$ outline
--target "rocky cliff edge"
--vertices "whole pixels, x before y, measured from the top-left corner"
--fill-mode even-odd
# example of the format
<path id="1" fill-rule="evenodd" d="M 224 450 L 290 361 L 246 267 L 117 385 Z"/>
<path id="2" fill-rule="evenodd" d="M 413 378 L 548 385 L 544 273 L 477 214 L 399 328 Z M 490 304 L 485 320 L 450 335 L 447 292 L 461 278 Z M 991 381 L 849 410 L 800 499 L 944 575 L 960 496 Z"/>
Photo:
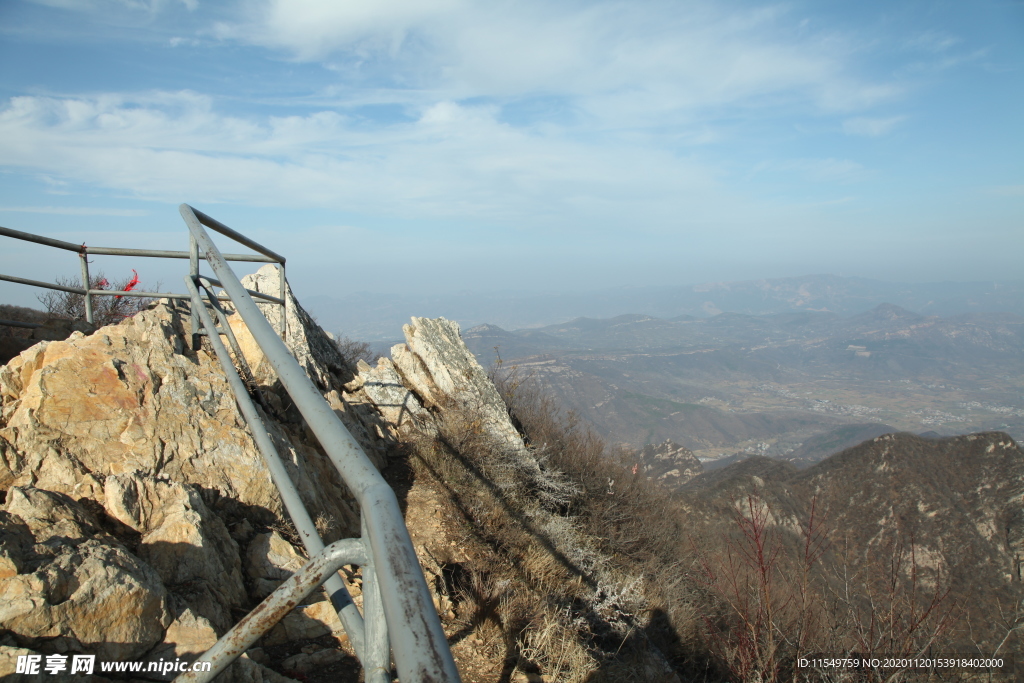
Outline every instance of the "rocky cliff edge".
<path id="1" fill-rule="evenodd" d="M 282 504 L 208 343 L 192 351 L 188 305 L 164 300 L 122 323 L 31 346 L 0 369 L 0 595 L 0 674 L 6 682 L 34 678 L 14 671 L 17 656 L 92 654 L 100 661 L 194 659 L 304 561 Z M 454 322 L 416 318 L 404 328 L 407 340 L 374 367 L 349 363 L 288 291 L 287 345 L 374 463 L 381 469 L 409 454 L 409 443 L 442 439 L 454 417 L 472 426 L 490 451 L 508 459 L 498 489 L 530 483 L 540 502 L 530 521 L 571 540 L 575 560 L 603 577 L 600 589 L 587 591 L 595 602 L 613 590 L 615 581 L 586 540 L 573 537 L 570 520 L 545 511 L 571 492 L 571 485 L 545 469 L 519 436 L 492 384 L 466 348 Z M 351 497 L 237 315 L 230 321 L 263 395 L 265 423 L 301 495 L 327 542 L 357 534 L 360 519 Z M 308 679 L 316 671 L 343 672 L 345 639 L 324 595 L 316 594 L 283 621 L 225 675 L 235 681 L 283 681 L 286 674 Z M 402 490 L 419 554 L 437 594 L 435 601 L 449 629 L 460 627 L 451 582 L 456 535 L 432 515 L 441 509 L 436 490 L 413 486 Z M 277 271 L 268 265 L 242 281 L 252 290 L 278 292 Z M 481 649 L 458 650 L 458 634 L 454 638 L 460 665 L 472 658 L 485 679 L 489 666 Z M 671 680 L 663 661 L 654 655 L 650 680 Z M 281 328 L 281 307 L 261 305 L 273 325 Z M 359 603 L 358 567 L 344 572 Z M 64 671 L 50 677 L 83 680 Z"/>

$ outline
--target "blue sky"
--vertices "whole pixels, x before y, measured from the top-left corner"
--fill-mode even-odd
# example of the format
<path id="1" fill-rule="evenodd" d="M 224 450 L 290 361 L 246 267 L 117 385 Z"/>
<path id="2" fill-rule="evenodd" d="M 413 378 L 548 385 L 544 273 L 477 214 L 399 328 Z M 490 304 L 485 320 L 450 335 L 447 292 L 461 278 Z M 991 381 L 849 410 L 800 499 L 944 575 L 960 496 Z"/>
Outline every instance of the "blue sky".
<path id="1" fill-rule="evenodd" d="M 176 207 L 186 201 L 287 256 L 296 291 L 582 290 L 630 284 L 657 285 L 829 273 L 902 281 L 1019 279 L 1024 241 L 1024 2 L 922 2 L 536 2 L 276 0 L 207 2 L 196 0 L 3 0 L 0 4 L 0 225 L 95 245 L 185 249 L 186 233 Z M 3 240 L 0 272 L 44 280 L 77 273 L 76 257 Z M 98 258 L 98 267 L 119 278 L 137 267 L 146 283 L 181 291 L 182 263 Z M 0 300 L 31 305 L 35 291 L 0 282 Z"/>

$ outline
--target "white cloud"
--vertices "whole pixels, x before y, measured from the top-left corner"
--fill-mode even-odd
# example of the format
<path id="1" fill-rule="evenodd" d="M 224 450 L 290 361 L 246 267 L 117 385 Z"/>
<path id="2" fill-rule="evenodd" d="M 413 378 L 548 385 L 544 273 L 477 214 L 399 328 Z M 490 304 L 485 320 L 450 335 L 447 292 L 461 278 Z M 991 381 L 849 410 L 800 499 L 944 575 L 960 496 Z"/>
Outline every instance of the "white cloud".
<path id="1" fill-rule="evenodd" d="M 735 201 L 723 201 L 715 170 L 647 146 L 605 142 L 596 146 L 566 136 L 516 128 L 499 121 L 494 106 L 469 107 L 445 100 L 423 110 L 418 120 L 367 129 L 334 112 L 250 120 L 216 113 L 208 98 L 189 92 L 153 92 L 134 98 L 116 95 L 64 99 L 28 96 L 14 98 L 0 113 L 0 155 L 6 165 L 164 201 L 235 202 L 257 205 L 314 206 L 423 218 L 449 217 L 510 223 L 604 226 L 641 222 L 654 232 L 679 222 L 679 217 L 722 216 L 740 210 Z"/>
<path id="2" fill-rule="evenodd" d="M 862 164 L 848 159 L 824 158 L 804 158 L 761 163 L 755 170 L 756 173 L 776 173 L 780 172 L 795 173 L 805 180 L 830 183 L 848 183 L 862 180 L 869 172 Z M 815 204 L 824 206 L 829 202 Z"/>
<path id="3" fill-rule="evenodd" d="M 933 53 L 939 53 L 944 52 L 956 45 L 962 42 L 960 38 L 947 32 L 934 30 L 928 30 L 913 36 L 906 41 L 905 45 L 906 49 L 923 51 Z"/>
<path id="4" fill-rule="evenodd" d="M 651 0 L 644 2 L 499 2 L 386 0 L 372 3 L 341 3 L 334 0 L 262 0 L 244 5 L 246 17 L 234 23 L 218 23 L 216 32 L 221 38 L 283 50 L 298 60 L 328 62 L 344 80 L 412 92 L 413 97 L 426 89 L 438 100 L 477 97 L 511 98 L 541 95 L 569 97 L 590 116 L 614 125 L 663 119 L 700 108 L 739 104 L 762 107 L 797 100 L 827 110 L 854 111 L 900 95 L 899 84 L 863 80 L 851 66 L 858 47 L 853 40 L 836 33 L 813 33 L 799 29 L 801 19 L 776 6 L 752 7 L 693 0 L 682 2 Z"/>
<path id="5" fill-rule="evenodd" d="M 891 131 L 894 127 L 906 119 L 906 116 L 896 116 L 884 118 L 858 117 L 845 120 L 842 124 L 843 132 L 849 135 L 855 135 L 867 137 L 878 137 L 886 134 Z"/>
<path id="6" fill-rule="evenodd" d="M 124 9 L 154 13 L 158 12 L 167 5 L 169 0 L 29 0 L 37 4 L 68 10 L 84 12 L 115 12 Z M 180 0 L 181 4 L 189 11 L 195 11 L 198 7 L 198 0 Z"/>

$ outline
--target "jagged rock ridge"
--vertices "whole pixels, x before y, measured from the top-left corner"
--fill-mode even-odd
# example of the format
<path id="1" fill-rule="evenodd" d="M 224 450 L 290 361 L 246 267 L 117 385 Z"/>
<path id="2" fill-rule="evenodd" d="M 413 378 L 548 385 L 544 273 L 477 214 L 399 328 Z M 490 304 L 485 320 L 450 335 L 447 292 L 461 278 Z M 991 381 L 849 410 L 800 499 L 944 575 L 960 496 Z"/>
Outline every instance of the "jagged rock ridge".
<path id="1" fill-rule="evenodd" d="M 11 674 L 18 654 L 94 654 L 106 660 L 195 658 L 303 562 L 303 552 L 289 538 L 283 507 L 209 346 L 192 351 L 189 309 L 180 302 L 161 301 L 130 319 L 86 335 L 80 332 L 28 348 L 0 370 L 0 594 L 13 597 L 0 606 L 0 675 Z M 287 345 L 340 418 L 381 469 L 401 452 L 402 439 L 442 434 L 452 419 L 469 425 L 504 463 L 499 491 L 537 491 L 539 504 L 529 520 L 554 538 L 573 539 L 565 548 L 579 565 L 603 579 L 590 598 L 604 606 L 612 595 L 641 595 L 618 583 L 602 557 L 563 514 L 552 514 L 575 489 L 525 445 L 489 379 L 462 342 L 457 325 L 444 320 L 415 319 L 405 330 L 407 341 L 376 367 L 349 365 L 330 338 L 304 311 L 288 290 Z M 346 488 L 299 416 L 237 314 L 229 319 L 264 400 L 260 412 L 294 482 L 327 541 L 358 535 L 359 517 Z M 290 614 L 260 642 L 271 651 L 305 639 L 334 635 L 346 641 L 325 596 L 317 594 Z M 450 542 L 440 528 L 437 537 L 417 533 L 421 562 L 432 570 L 439 611 L 456 618 L 445 584 L 450 573 Z M 280 670 L 307 674 L 344 656 L 328 648 L 275 660 L 253 650 L 253 657 Z M 227 680 L 275 682 L 283 676 L 245 656 L 229 671 Z M 249 289 L 278 293 L 277 271 L 269 266 L 242 280 Z M 271 323 L 281 329 L 281 308 L 261 303 Z M 357 604 L 361 601 L 357 569 L 347 577 Z M 651 671 L 667 673 L 667 664 L 652 653 Z M 472 648 L 459 656 L 479 657 Z"/>
<path id="2" fill-rule="evenodd" d="M 301 556 L 270 527 L 284 523 L 281 499 L 241 418 L 223 373 L 208 347 L 191 351 L 188 308 L 165 300 L 130 319 L 87 336 L 78 330 L 62 341 L 45 341 L 27 349 L 0 370 L 0 488 L 5 494 L 0 520 L 0 593 L 17 597 L 0 607 L 0 647 L 51 653 L 84 652 L 115 660 L 184 656 L 199 654 L 301 562 Z M 307 507 L 320 517 L 329 540 L 356 533 L 359 521 L 345 487 L 266 366 L 256 361 L 253 366 L 268 403 L 266 425 Z M 330 340 L 289 294 L 288 344 L 372 459 L 382 466 L 388 449 L 385 423 L 361 393 L 349 394 L 343 384 L 353 376 Z M 277 290 L 276 270 L 269 268 L 245 279 L 248 287 Z M 235 669 L 242 680 L 271 680 L 276 674 L 245 661 Z M 330 623 L 330 612 L 311 610 Z"/>

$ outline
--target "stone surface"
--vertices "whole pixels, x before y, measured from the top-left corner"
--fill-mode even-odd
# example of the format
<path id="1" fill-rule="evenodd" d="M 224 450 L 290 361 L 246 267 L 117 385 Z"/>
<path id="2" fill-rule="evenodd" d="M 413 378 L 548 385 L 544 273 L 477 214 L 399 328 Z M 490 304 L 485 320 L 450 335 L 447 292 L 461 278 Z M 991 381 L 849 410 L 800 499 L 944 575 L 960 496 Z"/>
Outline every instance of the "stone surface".
<path id="1" fill-rule="evenodd" d="M 98 522 L 78 502 L 64 494 L 28 487 L 13 487 L 8 490 L 5 511 L 23 521 L 33 535 L 36 543 L 44 543 L 53 538 L 76 541 L 95 536 L 97 532 Z"/>
<path id="2" fill-rule="evenodd" d="M 242 605 L 246 601 L 238 547 L 221 519 L 208 508 L 194 488 L 139 472 L 107 477 L 105 491 L 105 503 L 109 515 L 143 534 L 138 555 L 157 571 L 166 586 L 171 587 L 187 584 L 193 593 L 199 585 L 205 587 L 219 607 L 213 610 L 195 605 L 198 611 L 220 629 L 227 629 L 232 622 L 231 609 Z"/>
<path id="3" fill-rule="evenodd" d="M 181 311 L 164 302 L 117 325 L 108 326 L 87 337 L 75 332 L 65 341 L 44 342 L 24 352 L 0 370 L 0 399 L 3 403 L 0 435 L 17 452 L 17 471 L 11 467 L 15 458 L 8 454 L 2 478 L 80 497 L 102 498 L 102 487 L 96 483 L 105 476 L 137 471 L 166 474 L 176 480 L 199 484 L 244 503 L 275 513 L 280 511 L 280 501 L 236 408 L 222 372 L 205 352 L 187 353 Z"/>
<path id="4" fill-rule="evenodd" d="M 253 581 L 253 599 L 261 600 L 272 592 L 277 586 L 305 564 L 306 560 L 276 531 L 256 535 L 246 550 L 246 572 Z"/>
<path id="5" fill-rule="evenodd" d="M 34 561 L 37 555 L 34 550 L 35 539 L 26 523 L 19 517 L 4 510 L 0 510 L 0 580 L 8 578 L 27 571 L 30 563 Z"/>
<path id="6" fill-rule="evenodd" d="M 112 660 L 137 659 L 162 639 L 170 618 L 166 605 L 166 591 L 155 571 L 120 546 L 103 542 L 85 533 L 89 529 L 85 513 L 70 501 L 50 492 L 12 489 L 9 493 L 0 529 L 5 550 L 19 553 L 13 564 L 19 573 L 0 578 L 0 630 L 9 631 L 20 645 L 35 648 L 47 653 L 86 652 Z M 35 545 L 28 551 L 26 532 L 34 537 Z M 58 521 L 48 525 L 44 522 L 46 514 Z M 24 520 L 15 511 L 19 511 L 29 518 Z"/>
<path id="7" fill-rule="evenodd" d="M 469 351 L 461 338 L 458 324 L 443 318 L 432 319 L 413 317 L 411 324 L 403 326 L 407 343 L 392 347 L 393 364 L 404 385 L 415 393 L 426 406 L 438 406 L 451 410 L 463 411 L 480 421 L 481 427 L 495 443 L 517 453 L 525 452 L 524 442 L 511 422 L 504 404 L 486 373 Z"/>
<path id="8" fill-rule="evenodd" d="M 639 465 L 645 475 L 674 487 L 684 484 L 704 471 L 703 466 L 691 450 L 669 440 L 657 445 L 652 444 L 645 446 L 638 454 Z"/>
<path id="9" fill-rule="evenodd" d="M 405 386 L 392 361 L 385 357 L 381 357 L 374 368 L 363 361 L 359 361 L 358 368 L 362 390 L 377 407 L 381 415 L 393 428 L 402 433 L 411 428 L 422 430 L 433 431 L 433 418 L 426 410 L 417 396 Z"/>
<path id="10" fill-rule="evenodd" d="M 331 339 L 315 322 L 293 296 L 290 286 L 286 284 L 287 312 L 287 328 L 286 343 L 299 363 L 322 391 L 328 391 L 335 384 L 331 374 L 343 371 L 344 361 Z M 266 379 L 275 376 L 241 318 L 236 314 L 230 318 L 231 326 L 247 359 L 255 374 L 269 384 Z M 242 283 L 247 289 L 280 297 L 280 277 L 278 267 L 268 263 L 255 273 L 241 278 Z M 275 330 L 280 333 L 282 324 L 282 306 L 254 299 Z"/>
<path id="11" fill-rule="evenodd" d="M 293 641 L 309 639 L 331 634 L 337 635 L 343 633 L 343 629 L 334 609 L 329 601 L 322 601 L 298 606 L 264 636 L 260 643 L 265 646 L 271 646 Z"/>
<path id="12" fill-rule="evenodd" d="M 280 497 L 240 415 L 221 368 L 206 348 L 194 352 L 185 344 L 190 335 L 188 310 L 181 304 L 162 302 L 122 323 L 102 328 L 88 338 L 77 332 L 64 341 L 42 342 L 0 367 L 0 487 L 33 486 L 80 498 L 105 499 L 103 478 L 136 471 L 198 486 L 236 514 L 268 526 L 283 512 Z M 268 417 L 268 430 L 297 489 L 314 517 L 321 512 L 336 521 L 341 534 L 358 532 L 358 517 L 336 470 L 289 403 L 287 397 L 267 391 L 281 409 Z M 335 411 L 379 467 L 386 461 L 379 416 L 366 400 L 343 392 L 339 373 L 341 360 L 328 337 L 295 304 L 288 338 L 310 345 L 305 354 L 305 365 L 318 383 L 332 382 L 326 391 Z"/>
<path id="13" fill-rule="evenodd" d="M 145 659 L 146 662 L 154 662 L 179 660 L 193 662 L 215 644 L 218 639 L 217 633 L 210 621 L 186 606 L 177 615 L 166 631 L 163 641 L 150 651 Z M 162 680 L 171 680 L 177 676 L 177 672 L 168 672 L 167 674 L 153 677 Z"/>
<path id="14" fill-rule="evenodd" d="M 310 673 L 332 665 L 345 659 L 347 655 L 342 651 L 333 649 L 325 649 L 310 653 L 299 653 L 284 660 L 281 664 L 281 668 L 287 672 Z"/>

